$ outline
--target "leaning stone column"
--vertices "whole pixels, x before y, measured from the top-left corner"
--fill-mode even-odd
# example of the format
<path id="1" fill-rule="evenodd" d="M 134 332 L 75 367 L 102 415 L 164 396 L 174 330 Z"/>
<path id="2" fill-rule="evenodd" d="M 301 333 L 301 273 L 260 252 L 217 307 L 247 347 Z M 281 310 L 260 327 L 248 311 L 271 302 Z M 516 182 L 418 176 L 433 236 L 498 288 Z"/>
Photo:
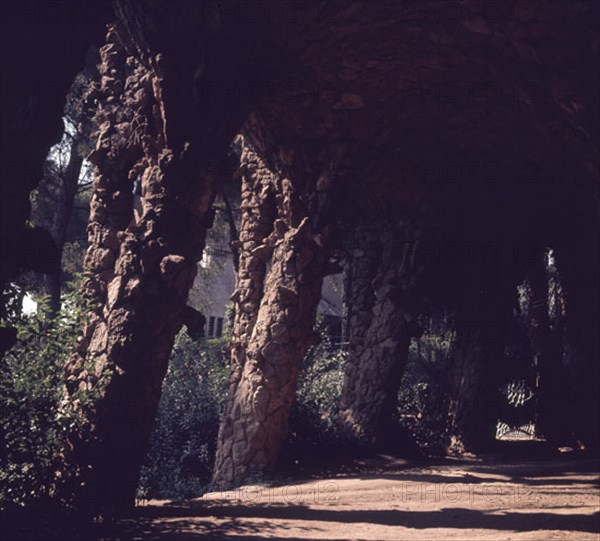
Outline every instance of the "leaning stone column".
<path id="1" fill-rule="evenodd" d="M 417 305 L 416 300 L 416 259 L 418 243 L 405 228 L 378 230 L 362 226 L 355 233 L 356 246 L 352 255 L 353 280 L 351 298 L 349 359 L 346 364 L 344 384 L 339 413 L 340 430 L 349 440 L 362 446 L 370 446 L 384 441 L 397 406 L 397 396 L 401 378 L 407 359 L 410 341 L 416 330 Z"/>
<path id="2" fill-rule="evenodd" d="M 329 266 L 324 234 L 313 234 L 308 216 L 304 213 L 292 180 L 275 178 L 255 154 L 246 148 L 242 157 L 244 203 L 240 237 L 240 264 L 236 291 L 233 296 L 236 313 L 232 353 L 232 368 L 227 401 L 219 433 L 213 484 L 221 487 L 238 483 L 263 470 L 273 467 L 286 434 L 289 409 L 294 399 L 300 364 L 313 337 L 313 328 L 323 280 Z M 273 215 L 277 201 L 277 216 Z M 265 272 L 267 261 L 271 267 Z"/>
<path id="3" fill-rule="evenodd" d="M 246 357 L 246 350 L 256 322 L 264 289 L 264 283 L 268 264 L 272 251 L 269 235 L 273 232 L 274 222 L 277 216 L 277 208 L 275 198 L 277 187 L 277 179 L 260 158 L 250 147 L 244 144 L 240 160 L 240 170 L 242 177 L 241 200 L 241 220 L 239 238 L 236 244 L 239 252 L 239 261 L 237 277 L 237 286 L 232 298 L 236 308 L 231 343 L 231 372 L 229 384 L 230 388 L 238 384 Z"/>
<path id="4" fill-rule="evenodd" d="M 538 377 L 536 393 L 537 397 L 537 413 L 536 432 L 547 440 L 558 445 L 571 443 L 568 432 L 569 417 L 574 414 L 570 405 L 572 390 L 569 374 L 561 359 L 562 349 L 558 332 L 551 330 L 548 308 L 548 285 L 544 260 L 544 254 L 540 252 L 528 274 L 528 280 L 530 287 L 530 301 L 527 310 L 527 330 L 532 352 L 534 356 Z"/>
<path id="5" fill-rule="evenodd" d="M 561 282 L 565 295 L 565 323 L 566 329 L 565 338 L 567 353 L 569 378 L 573 391 L 573 401 L 569 425 L 581 448 L 592 450 L 597 454 L 600 447 L 600 345 L 598 330 L 600 323 L 600 285 L 598 280 L 599 266 L 597 248 L 600 241 L 597 227 L 580 233 L 578 237 L 568 238 L 570 244 L 557 248 L 557 261 Z M 567 390 L 563 384 L 563 394 Z"/>
<path id="6" fill-rule="evenodd" d="M 133 506 L 140 465 L 143 459 L 159 400 L 161 388 L 174 338 L 181 326 L 181 317 L 204 243 L 206 228 L 210 226 L 213 190 L 210 182 L 202 177 L 191 146 L 175 150 L 168 145 L 165 123 L 168 111 L 162 98 L 163 79 L 154 69 L 143 65 L 127 54 L 116 30 L 113 26 L 101 51 L 101 84 L 98 115 L 99 131 L 97 145 L 90 158 L 95 167 L 88 232 L 89 246 L 85 260 L 84 291 L 91 303 L 90 313 L 77 349 L 65 366 L 66 390 L 65 408 L 79 416 L 82 422 L 78 432 L 70 436 L 66 459 L 71 466 L 78 469 L 77 488 L 70 491 L 77 504 L 109 512 Z M 140 186 L 141 195 L 134 214 L 134 188 Z"/>
<path id="7" fill-rule="evenodd" d="M 500 400 L 500 379 L 509 313 L 509 294 L 502 299 L 499 286 L 490 277 L 488 282 L 479 287 L 473 286 L 472 291 L 463 293 L 466 298 L 457 316 L 456 327 L 456 336 L 452 350 L 452 364 L 450 378 L 449 429 L 450 442 L 448 449 L 449 454 L 461 454 L 465 452 L 480 452 L 488 449 L 495 439 Z"/>

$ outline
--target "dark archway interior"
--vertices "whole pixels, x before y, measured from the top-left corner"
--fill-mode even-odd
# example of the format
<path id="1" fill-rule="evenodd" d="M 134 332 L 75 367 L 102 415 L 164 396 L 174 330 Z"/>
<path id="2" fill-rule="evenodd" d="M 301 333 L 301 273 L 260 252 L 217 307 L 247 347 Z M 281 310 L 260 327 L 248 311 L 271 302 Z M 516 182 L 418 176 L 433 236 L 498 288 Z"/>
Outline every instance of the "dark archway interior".
<path id="1" fill-rule="evenodd" d="M 591 2 L 427 2 L 365 1 L 197 2 L 116 0 L 113 11 L 99 1 L 91 17 L 64 1 L 52 22 L 25 19 L 14 2 L 2 8 L 13 31 L 3 33 L 2 162 L 2 236 L 3 286 L 22 268 L 42 268 L 51 250 L 43 234 L 25 228 L 28 196 L 49 145 L 57 138 L 65 92 L 89 45 L 109 25 L 101 55 L 97 145 L 90 158 L 95 167 L 85 287 L 94 304 L 81 341 L 65 369 L 68 394 L 102 381 L 102 391 L 89 420 L 94 440 L 72 439 L 67 460 L 89 467 L 84 498 L 111 507 L 131 504 L 174 338 L 185 317 L 186 299 L 211 221 L 211 205 L 222 184 L 231 142 L 241 133 L 242 215 L 229 393 L 219 435 L 213 483 L 228 486 L 277 463 L 301 360 L 310 341 L 323 278 L 345 264 L 352 272 L 349 361 L 339 421 L 349 440 L 368 446 L 378 439 L 398 388 L 411 338 L 419 334 L 418 319 L 440 308 L 456 313 L 457 349 L 453 398 L 449 407 L 455 446 L 461 450 L 486 447 L 503 344 L 493 338 L 508 325 L 518 285 L 528 279 L 543 305 L 533 318 L 532 344 L 540 360 L 548 416 L 556 415 L 556 372 L 567 369 L 547 347 L 547 305 L 539 278 L 547 248 L 555 253 L 567 306 L 566 340 L 572 384 L 580 387 L 568 436 L 598 448 L 598 4 Z M 132 186 L 139 178 L 142 216 L 133 219 Z M 30 76 L 50 92 L 29 88 Z M 39 29 L 56 23 L 49 38 Z M 22 260 L 30 249 L 36 261 Z"/>

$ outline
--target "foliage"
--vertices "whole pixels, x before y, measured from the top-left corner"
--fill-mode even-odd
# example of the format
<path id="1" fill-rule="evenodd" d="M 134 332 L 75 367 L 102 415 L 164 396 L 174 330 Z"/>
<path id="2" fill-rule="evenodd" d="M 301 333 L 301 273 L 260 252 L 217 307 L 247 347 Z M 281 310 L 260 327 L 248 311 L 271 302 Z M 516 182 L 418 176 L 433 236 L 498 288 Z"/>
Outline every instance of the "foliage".
<path id="1" fill-rule="evenodd" d="M 220 413 L 224 404 L 229 367 L 229 356 L 225 353 L 229 337 L 213 340 L 193 341 L 183 332 L 177 337 L 166 378 L 163 383 L 161 400 L 145 464 L 142 468 L 138 492 L 138 498 L 180 499 L 198 496 L 205 490 L 210 481 L 214 460 Z M 336 450 L 337 436 L 335 421 L 342 383 L 342 372 L 346 354 L 331 342 L 323 333 L 321 343 L 310 350 L 304 361 L 298 384 L 297 399 L 290 416 L 290 435 L 284 451 L 283 463 L 290 460 L 314 459 L 314 451 L 318 447 L 321 457 L 329 451 L 333 454 Z"/>
<path id="2" fill-rule="evenodd" d="M 51 148 L 45 160 L 42 179 L 30 195 L 31 211 L 30 220 L 32 225 L 39 226 L 51 234 L 58 248 L 60 256 L 60 267 L 54 270 L 53 276 L 29 273 L 27 290 L 34 292 L 53 295 L 55 304 L 59 303 L 60 291 L 66 291 L 69 284 L 81 270 L 87 243 L 86 227 L 88 222 L 92 180 L 92 165 L 84 159 L 96 145 L 95 98 L 99 84 L 99 74 L 97 65 L 100 60 L 98 50 L 91 46 L 86 56 L 86 66 L 76 77 L 66 97 L 66 103 L 63 113 L 64 130 L 62 140 Z"/>
<path id="3" fill-rule="evenodd" d="M 0 459 L 0 502 L 3 508 L 11 504 L 24 505 L 48 499 L 56 495 L 55 477 L 62 465 L 58 453 L 61 436 L 77 422 L 69 415 L 60 415 L 63 394 L 62 367 L 76 340 L 85 308 L 84 304 L 74 294 L 70 294 L 56 318 L 49 319 L 46 305 L 43 300 L 39 303 L 37 312 L 13 322 L 17 328 L 17 342 L 0 361 L 0 436 L 2 451 Z"/>
<path id="4" fill-rule="evenodd" d="M 142 468 L 138 494 L 139 498 L 162 498 L 177 499 L 201 495 L 209 482 L 215 455 L 219 416 L 225 398 L 227 378 L 229 374 L 228 357 L 223 350 L 229 339 L 225 338 L 211 340 L 193 341 L 183 332 L 178 335 L 172 354 L 168 372 L 163 384 L 160 405 L 145 464 Z"/>
<path id="5" fill-rule="evenodd" d="M 338 449 L 338 436 L 336 424 L 338 407 L 342 389 L 344 364 L 348 353 L 337 344 L 333 344 L 322 323 L 316 328 L 321 340 L 319 344 L 309 349 L 303 363 L 298 379 L 296 400 L 290 411 L 289 436 L 283 451 L 283 463 L 293 462 L 297 464 L 314 461 L 316 451 L 325 459 L 336 454 Z"/>
<path id="6" fill-rule="evenodd" d="M 23 300 L 27 292 L 20 282 L 23 280 L 8 283 L 2 293 L 1 310 L 2 326 L 12 326 L 20 322 L 22 317 L 22 310 Z"/>
<path id="7" fill-rule="evenodd" d="M 399 391 L 399 405 L 400 423 L 424 455 L 435 455 L 444 454 L 447 419 L 445 406 L 448 388 L 448 377 L 450 370 L 450 350 L 452 333 L 438 329 L 430 331 L 411 343 L 408 360 Z"/>

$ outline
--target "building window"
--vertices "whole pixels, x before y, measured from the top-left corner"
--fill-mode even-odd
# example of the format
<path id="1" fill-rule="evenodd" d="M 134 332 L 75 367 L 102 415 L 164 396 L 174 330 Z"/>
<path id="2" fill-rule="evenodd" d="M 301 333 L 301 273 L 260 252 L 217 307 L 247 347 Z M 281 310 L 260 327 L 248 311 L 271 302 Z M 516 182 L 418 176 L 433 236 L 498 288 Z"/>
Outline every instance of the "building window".
<path id="1" fill-rule="evenodd" d="M 208 326 L 208 330 L 207 335 L 209 338 L 213 337 L 215 329 L 215 317 L 211 316 L 209 319 Z"/>
<path id="2" fill-rule="evenodd" d="M 223 318 L 219 317 L 218 319 L 217 317 L 216 332 L 216 337 L 221 337 L 223 333 Z"/>
<path id="3" fill-rule="evenodd" d="M 200 265 L 204 268 L 209 268 L 211 265 L 211 256 L 206 249 L 203 252 L 202 257 L 200 261 Z"/>

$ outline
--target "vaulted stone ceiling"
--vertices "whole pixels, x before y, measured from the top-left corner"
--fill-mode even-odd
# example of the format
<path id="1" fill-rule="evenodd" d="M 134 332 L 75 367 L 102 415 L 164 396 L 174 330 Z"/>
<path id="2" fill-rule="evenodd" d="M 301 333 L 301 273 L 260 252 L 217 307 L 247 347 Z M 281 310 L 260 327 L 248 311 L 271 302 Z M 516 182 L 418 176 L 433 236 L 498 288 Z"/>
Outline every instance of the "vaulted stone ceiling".
<path id="1" fill-rule="evenodd" d="M 330 184 L 348 223 L 365 211 L 427 218 L 429 225 L 448 238 L 505 245 L 538 241 L 551 245 L 565 242 L 574 208 L 590 223 L 594 215 L 593 201 L 577 194 L 593 193 L 598 171 L 598 134 L 593 130 L 598 120 L 598 72 L 594 66 L 598 59 L 597 9 L 589 3 L 520 2 L 366 2 L 332 3 L 322 2 L 298 12 L 287 11 L 288 18 L 307 24 L 283 24 L 272 32 L 274 45 L 280 53 L 285 70 L 275 74 L 274 92 L 264 91 L 243 131 L 268 161 L 283 149 L 296 149 L 317 176 L 324 172 L 338 179 Z"/>

